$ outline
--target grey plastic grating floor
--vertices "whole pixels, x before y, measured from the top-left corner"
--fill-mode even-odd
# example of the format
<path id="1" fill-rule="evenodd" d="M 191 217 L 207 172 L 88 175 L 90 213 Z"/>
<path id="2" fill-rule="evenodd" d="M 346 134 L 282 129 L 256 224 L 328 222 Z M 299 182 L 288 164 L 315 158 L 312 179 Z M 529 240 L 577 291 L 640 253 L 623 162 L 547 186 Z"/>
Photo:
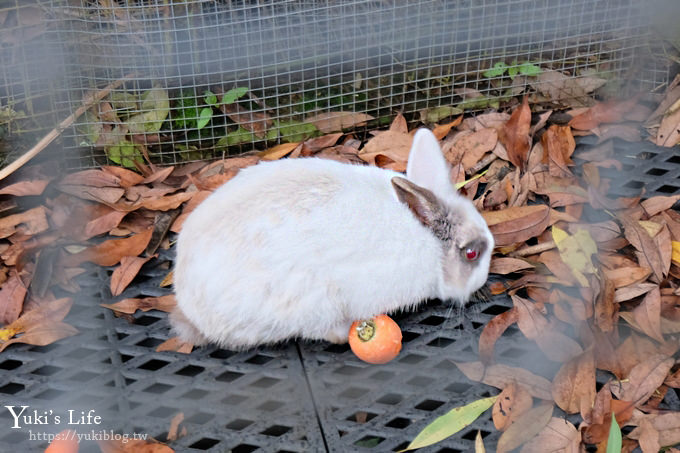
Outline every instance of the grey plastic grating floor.
<path id="1" fill-rule="evenodd" d="M 67 413 L 95 410 L 102 424 L 71 426 L 81 432 L 145 433 L 164 441 L 173 415 L 183 411 L 187 435 L 171 444 L 176 451 L 201 452 L 300 452 L 393 451 L 405 447 L 426 424 L 452 408 L 497 393 L 496 389 L 467 380 L 451 361 L 477 361 L 477 340 L 483 326 L 494 316 L 512 305 L 504 295 L 471 305 L 462 311 L 434 300 L 417 312 L 394 316 L 404 332 L 404 346 L 399 358 L 379 367 L 360 362 L 347 347 L 320 343 L 291 343 L 243 352 L 234 352 L 211 347 L 197 349 L 189 355 L 155 351 L 156 346 L 168 338 L 169 330 L 165 312 L 135 313 L 133 324 L 99 305 L 130 297 L 157 296 L 171 292 L 157 286 L 166 275 L 173 253 L 171 249 L 145 265 L 135 283 L 114 300 L 108 291 L 111 269 L 94 267 L 78 279 L 82 288 L 67 319 L 81 331 L 79 335 L 42 348 L 16 344 L 0 355 L 0 403 L 4 405 L 28 405 L 40 414 L 61 415 L 62 424 L 32 425 L 13 430 L 9 411 L 0 410 L 0 452 L 42 451 L 48 443 L 31 439 L 31 433 L 57 433 L 66 427 Z M 609 172 L 613 180 L 613 194 L 631 196 L 645 187 L 648 195 L 680 193 L 680 157 L 671 149 L 660 149 L 651 145 L 616 142 L 617 157 L 624 163 L 624 172 Z M 527 368 L 550 377 L 560 365 L 546 359 L 536 347 L 511 328 L 497 344 L 496 355 L 501 363 Z M 487 449 L 492 452 L 499 435 L 492 426 L 490 416 L 483 417 L 452 438 L 420 451 L 431 452 L 471 452 L 477 429 L 482 431 Z M 678 391 L 667 394 L 664 405 L 680 408 Z M 100 451 L 93 442 L 81 444 L 82 452 Z M 592 138 L 580 139 L 581 146 L 591 146 Z"/>

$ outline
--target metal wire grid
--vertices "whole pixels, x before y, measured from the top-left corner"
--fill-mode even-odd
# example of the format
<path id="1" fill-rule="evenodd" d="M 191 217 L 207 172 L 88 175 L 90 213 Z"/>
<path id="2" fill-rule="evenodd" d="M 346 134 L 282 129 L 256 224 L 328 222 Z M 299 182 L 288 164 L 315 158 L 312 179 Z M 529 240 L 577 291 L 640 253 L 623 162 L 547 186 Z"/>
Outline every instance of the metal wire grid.
<path id="1" fill-rule="evenodd" d="M 434 301 L 415 313 L 405 313 L 395 316 L 404 334 L 404 347 L 398 359 L 383 366 L 370 366 L 356 359 L 347 347 L 324 343 L 291 343 L 237 353 L 213 347 L 200 348 L 188 355 L 154 351 L 169 335 L 166 314 L 150 311 L 119 320 L 98 304 L 114 302 L 128 297 L 159 296 L 170 292 L 157 286 L 167 274 L 173 251 L 162 251 L 159 258 L 146 264 L 132 286 L 114 299 L 108 289 L 112 269 L 94 268 L 78 279 L 81 288 L 67 321 L 80 329 L 80 335 L 41 348 L 15 344 L 0 355 L 0 402 L 56 412 L 96 410 L 104 422 L 101 426 L 76 427 L 80 430 L 112 430 L 118 434 L 145 433 L 164 441 L 172 416 L 183 411 L 188 435 L 172 444 L 176 451 L 297 452 L 393 451 L 405 447 L 426 424 L 452 408 L 498 392 L 493 388 L 466 380 L 452 361 L 476 361 L 478 335 L 491 318 L 512 305 L 503 295 L 471 306 L 462 312 Z M 622 172 L 602 170 L 602 176 L 612 179 L 611 195 L 633 196 L 645 187 L 647 196 L 680 193 L 680 158 L 671 150 L 643 144 L 616 141 L 615 153 L 624 166 Z M 496 345 L 496 356 L 501 363 L 522 367 L 541 375 L 552 376 L 560 365 L 550 361 L 515 329 L 508 330 Z M 482 431 L 487 449 L 493 450 L 499 436 L 487 415 L 457 435 L 422 451 L 431 452 L 471 452 L 477 429 Z M 29 439 L 27 429 L 12 430 L 9 412 L 0 410 L 0 451 L 42 451 L 46 443 Z M 680 392 L 674 388 L 668 392 L 661 407 L 676 408 L 680 406 Z M 578 151 L 594 145 L 593 137 L 579 138 Z M 99 451 L 92 443 L 84 443 L 80 451 Z M 44 431 L 60 431 L 64 426 L 51 426 Z M 607 376 L 600 374 L 597 382 L 604 383 Z"/>
<path id="2" fill-rule="evenodd" d="M 245 112 L 236 122 L 216 110 L 210 124 L 199 130 L 165 121 L 159 137 L 153 134 L 137 136 L 159 162 L 170 163 L 213 157 L 285 141 L 296 141 L 304 132 L 300 125 L 316 113 L 332 111 L 366 112 L 378 118 L 368 126 L 387 124 L 396 110 L 404 112 L 411 121 L 418 121 L 420 110 L 460 104 L 466 95 L 456 89 L 468 88 L 492 99 L 522 90 L 528 81 L 524 76 L 510 80 L 508 74 L 486 77 L 482 73 L 498 62 L 533 62 L 545 70 L 556 70 L 571 77 L 620 75 L 632 64 L 634 52 L 647 38 L 644 3 L 632 1 L 497 0 L 445 2 L 441 0 L 399 1 L 305 2 L 291 0 L 248 2 L 188 2 L 170 5 L 118 6 L 114 9 L 88 4 L 61 7 L 64 45 L 69 48 L 67 104 L 72 110 L 89 90 L 102 87 L 133 71 L 137 76 L 120 91 L 139 94 L 156 84 L 169 92 L 172 118 L 177 104 L 188 97 L 201 104 L 206 89 L 226 91 L 236 86 L 248 87 L 252 96 L 239 103 Z M 64 134 L 69 147 L 80 147 L 85 159 L 71 161 L 72 166 L 90 166 L 107 161 L 105 149 L 89 147 L 83 129 L 95 126 L 97 119 L 91 117 Z M 238 126 L 256 130 L 268 121 L 264 131 L 240 140 Z M 232 147 L 218 146 L 215 153 L 215 143 L 225 137 L 233 139 Z M 275 129 L 279 134 L 265 135 Z"/>
<path id="3" fill-rule="evenodd" d="M 2 0 L 0 4 L 0 167 L 13 160 L 35 142 L 41 133 L 52 128 L 60 117 L 65 117 L 64 111 L 68 111 L 68 106 L 57 107 L 56 96 L 63 88 L 63 68 L 60 60 L 61 48 L 50 19 L 50 10 L 38 1 Z"/>

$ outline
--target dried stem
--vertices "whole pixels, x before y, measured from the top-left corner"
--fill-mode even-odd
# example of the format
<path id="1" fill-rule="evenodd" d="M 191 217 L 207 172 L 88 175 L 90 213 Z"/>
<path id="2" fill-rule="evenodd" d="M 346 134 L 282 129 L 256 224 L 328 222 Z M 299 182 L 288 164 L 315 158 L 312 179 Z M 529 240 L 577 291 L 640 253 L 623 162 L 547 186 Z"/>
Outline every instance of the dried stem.
<path id="1" fill-rule="evenodd" d="M 91 97 L 87 97 L 79 108 L 65 119 L 56 127 L 43 137 L 40 141 L 24 154 L 0 171 L 0 181 L 13 173 L 31 159 L 42 151 L 78 118 L 112 91 L 120 86 L 127 80 L 133 77 L 134 73 L 130 73 L 122 78 L 111 83 Z"/>
<path id="2" fill-rule="evenodd" d="M 549 241 L 543 242 L 536 245 L 526 247 L 515 251 L 509 254 L 509 256 L 518 257 L 523 257 L 528 256 L 550 250 L 556 247 L 555 241 Z"/>

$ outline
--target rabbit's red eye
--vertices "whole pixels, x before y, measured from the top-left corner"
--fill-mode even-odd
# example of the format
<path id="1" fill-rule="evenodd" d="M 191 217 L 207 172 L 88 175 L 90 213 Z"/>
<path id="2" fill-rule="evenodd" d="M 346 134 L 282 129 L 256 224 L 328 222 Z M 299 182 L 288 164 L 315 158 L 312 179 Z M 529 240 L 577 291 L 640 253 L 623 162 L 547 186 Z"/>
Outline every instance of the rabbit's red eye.
<path id="1" fill-rule="evenodd" d="M 465 255 L 467 259 L 467 260 L 472 261 L 478 258 L 478 250 L 473 248 L 467 248 L 465 251 Z"/>

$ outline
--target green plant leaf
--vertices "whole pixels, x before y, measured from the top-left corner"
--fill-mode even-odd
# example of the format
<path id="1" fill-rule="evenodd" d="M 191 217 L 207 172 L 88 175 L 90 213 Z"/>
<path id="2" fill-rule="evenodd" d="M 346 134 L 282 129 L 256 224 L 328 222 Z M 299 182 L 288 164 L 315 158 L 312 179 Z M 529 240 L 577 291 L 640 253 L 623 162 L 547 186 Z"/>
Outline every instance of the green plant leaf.
<path id="1" fill-rule="evenodd" d="M 495 63 L 493 67 L 487 71 L 483 72 L 484 77 L 489 78 L 498 77 L 504 74 L 508 67 L 506 63 L 500 61 L 496 63 Z"/>
<path id="2" fill-rule="evenodd" d="M 138 100 L 137 96 L 131 93 L 127 92 L 113 92 L 109 97 L 110 102 L 112 106 L 115 110 L 136 110 Z"/>
<path id="3" fill-rule="evenodd" d="M 479 417 L 486 410 L 493 405 L 498 396 L 493 397 L 486 398 L 475 401 L 467 405 L 453 409 L 447 413 L 437 418 L 422 430 L 410 444 L 402 452 L 431 445 L 444 439 L 456 433 L 466 427 Z"/>
<path id="4" fill-rule="evenodd" d="M 100 136 L 103 131 L 103 124 L 98 117 L 89 111 L 86 111 L 76 128 L 79 133 L 85 136 L 85 140 L 83 141 L 83 145 L 87 146 L 95 144 L 99 139 Z"/>
<path id="5" fill-rule="evenodd" d="M 236 131 L 230 132 L 228 131 L 226 136 L 222 137 L 216 142 L 215 146 L 217 149 L 240 144 L 252 142 L 255 138 L 251 131 L 245 129 L 240 126 Z"/>
<path id="6" fill-rule="evenodd" d="M 207 105 L 212 106 L 216 106 L 217 104 L 217 97 L 215 94 L 208 90 L 206 90 L 204 94 L 205 94 L 205 96 L 204 100 Z"/>
<path id="7" fill-rule="evenodd" d="M 622 449 L 622 436 L 620 428 L 616 420 L 614 412 L 612 412 L 611 422 L 607 444 L 606 453 L 620 453 Z"/>
<path id="8" fill-rule="evenodd" d="M 463 110 L 460 108 L 449 106 L 440 106 L 421 111 L 420 114 L 421 119 L 425 122 L 432 123 L 438 122 L 444 118 L 455 115 L 459 115 L 463 113 Z"/>
<path id="9" fill-rule="evenodd" d="M 234 103 L 238 99 L 243 96 L 248 92 L 248 87 L 237 87 L 226 92 L 223 96 L 222 100 L 222 104 L 230 104 Z"/>
<path id="10" fill-rule="evenodd" d="M 110 160 L 124 167 L 128 168 L 137 169 L 135 162 L 139 163 L 143 163 L 143 157 L 140 151 L 136 145 L 126 140 L 123 140 L 115 144 L 105 148 L 105 152 Z"/>
<path id="11" fill-rule="evenodd" d="M 280 136 L 284 142 L 300 142 L 312 137 L 319 135 L 319 131 L 313 124 L 294 121 L 286 121 L 284 122 L 278 122 L 277 127 Z"/>
<path id="12" fill-rule="evenodd" d="M 143 94 L 141 100 L 141 107 L 142 113 L 137 114 L 129 117 L 127 121 L 128 129 L 132 134 L 154 133 L 160 130 L 163 123 L 169 113 L 169 98 L 166 90 L 159 87 L 154 87 Z"/>
<path id="13" fill-rule="evenodd" d="M 196 107 L 196 98 L 189 92 L 183 91 L 181 95 L 182 97 L 178 99 L 174 113 L 174 123 L 177 128 L 185 128 L 190 129 L 195 127 L 198 116 L 198 111 Z"/>
<path id="14" fill-rule="evenodd" d="M 481 96 L 479 97 L 466 99 L 457 105 L 458 110 L 468 110 L 481 109 L 486 108 L 493 104 L 494 99 L 486 96 Z"/>
<path id="15" fill-rule="evenodd" d="M 529 76 L 537 76 L 541 74 L 542 72 L 541 68 L 528 62 L 525 62 L 519 66 L 519 72 L 524 75 Z"/>
<path id="16" fill-rule="evenodd" d="M 206 126 L 210 121 L 213 115 L 212 107 L 205 107 L 200 110 L 199 118 L 196 122 L 196 129 L 200 130 Z"/>
<path id="17" fill-rule="evenodd" d="M 520 71 L 519 67 L 514 65 L 508 68 L 508 76 L 512 79 L 510 80 L 514 80 L 514 79 Z"/>

